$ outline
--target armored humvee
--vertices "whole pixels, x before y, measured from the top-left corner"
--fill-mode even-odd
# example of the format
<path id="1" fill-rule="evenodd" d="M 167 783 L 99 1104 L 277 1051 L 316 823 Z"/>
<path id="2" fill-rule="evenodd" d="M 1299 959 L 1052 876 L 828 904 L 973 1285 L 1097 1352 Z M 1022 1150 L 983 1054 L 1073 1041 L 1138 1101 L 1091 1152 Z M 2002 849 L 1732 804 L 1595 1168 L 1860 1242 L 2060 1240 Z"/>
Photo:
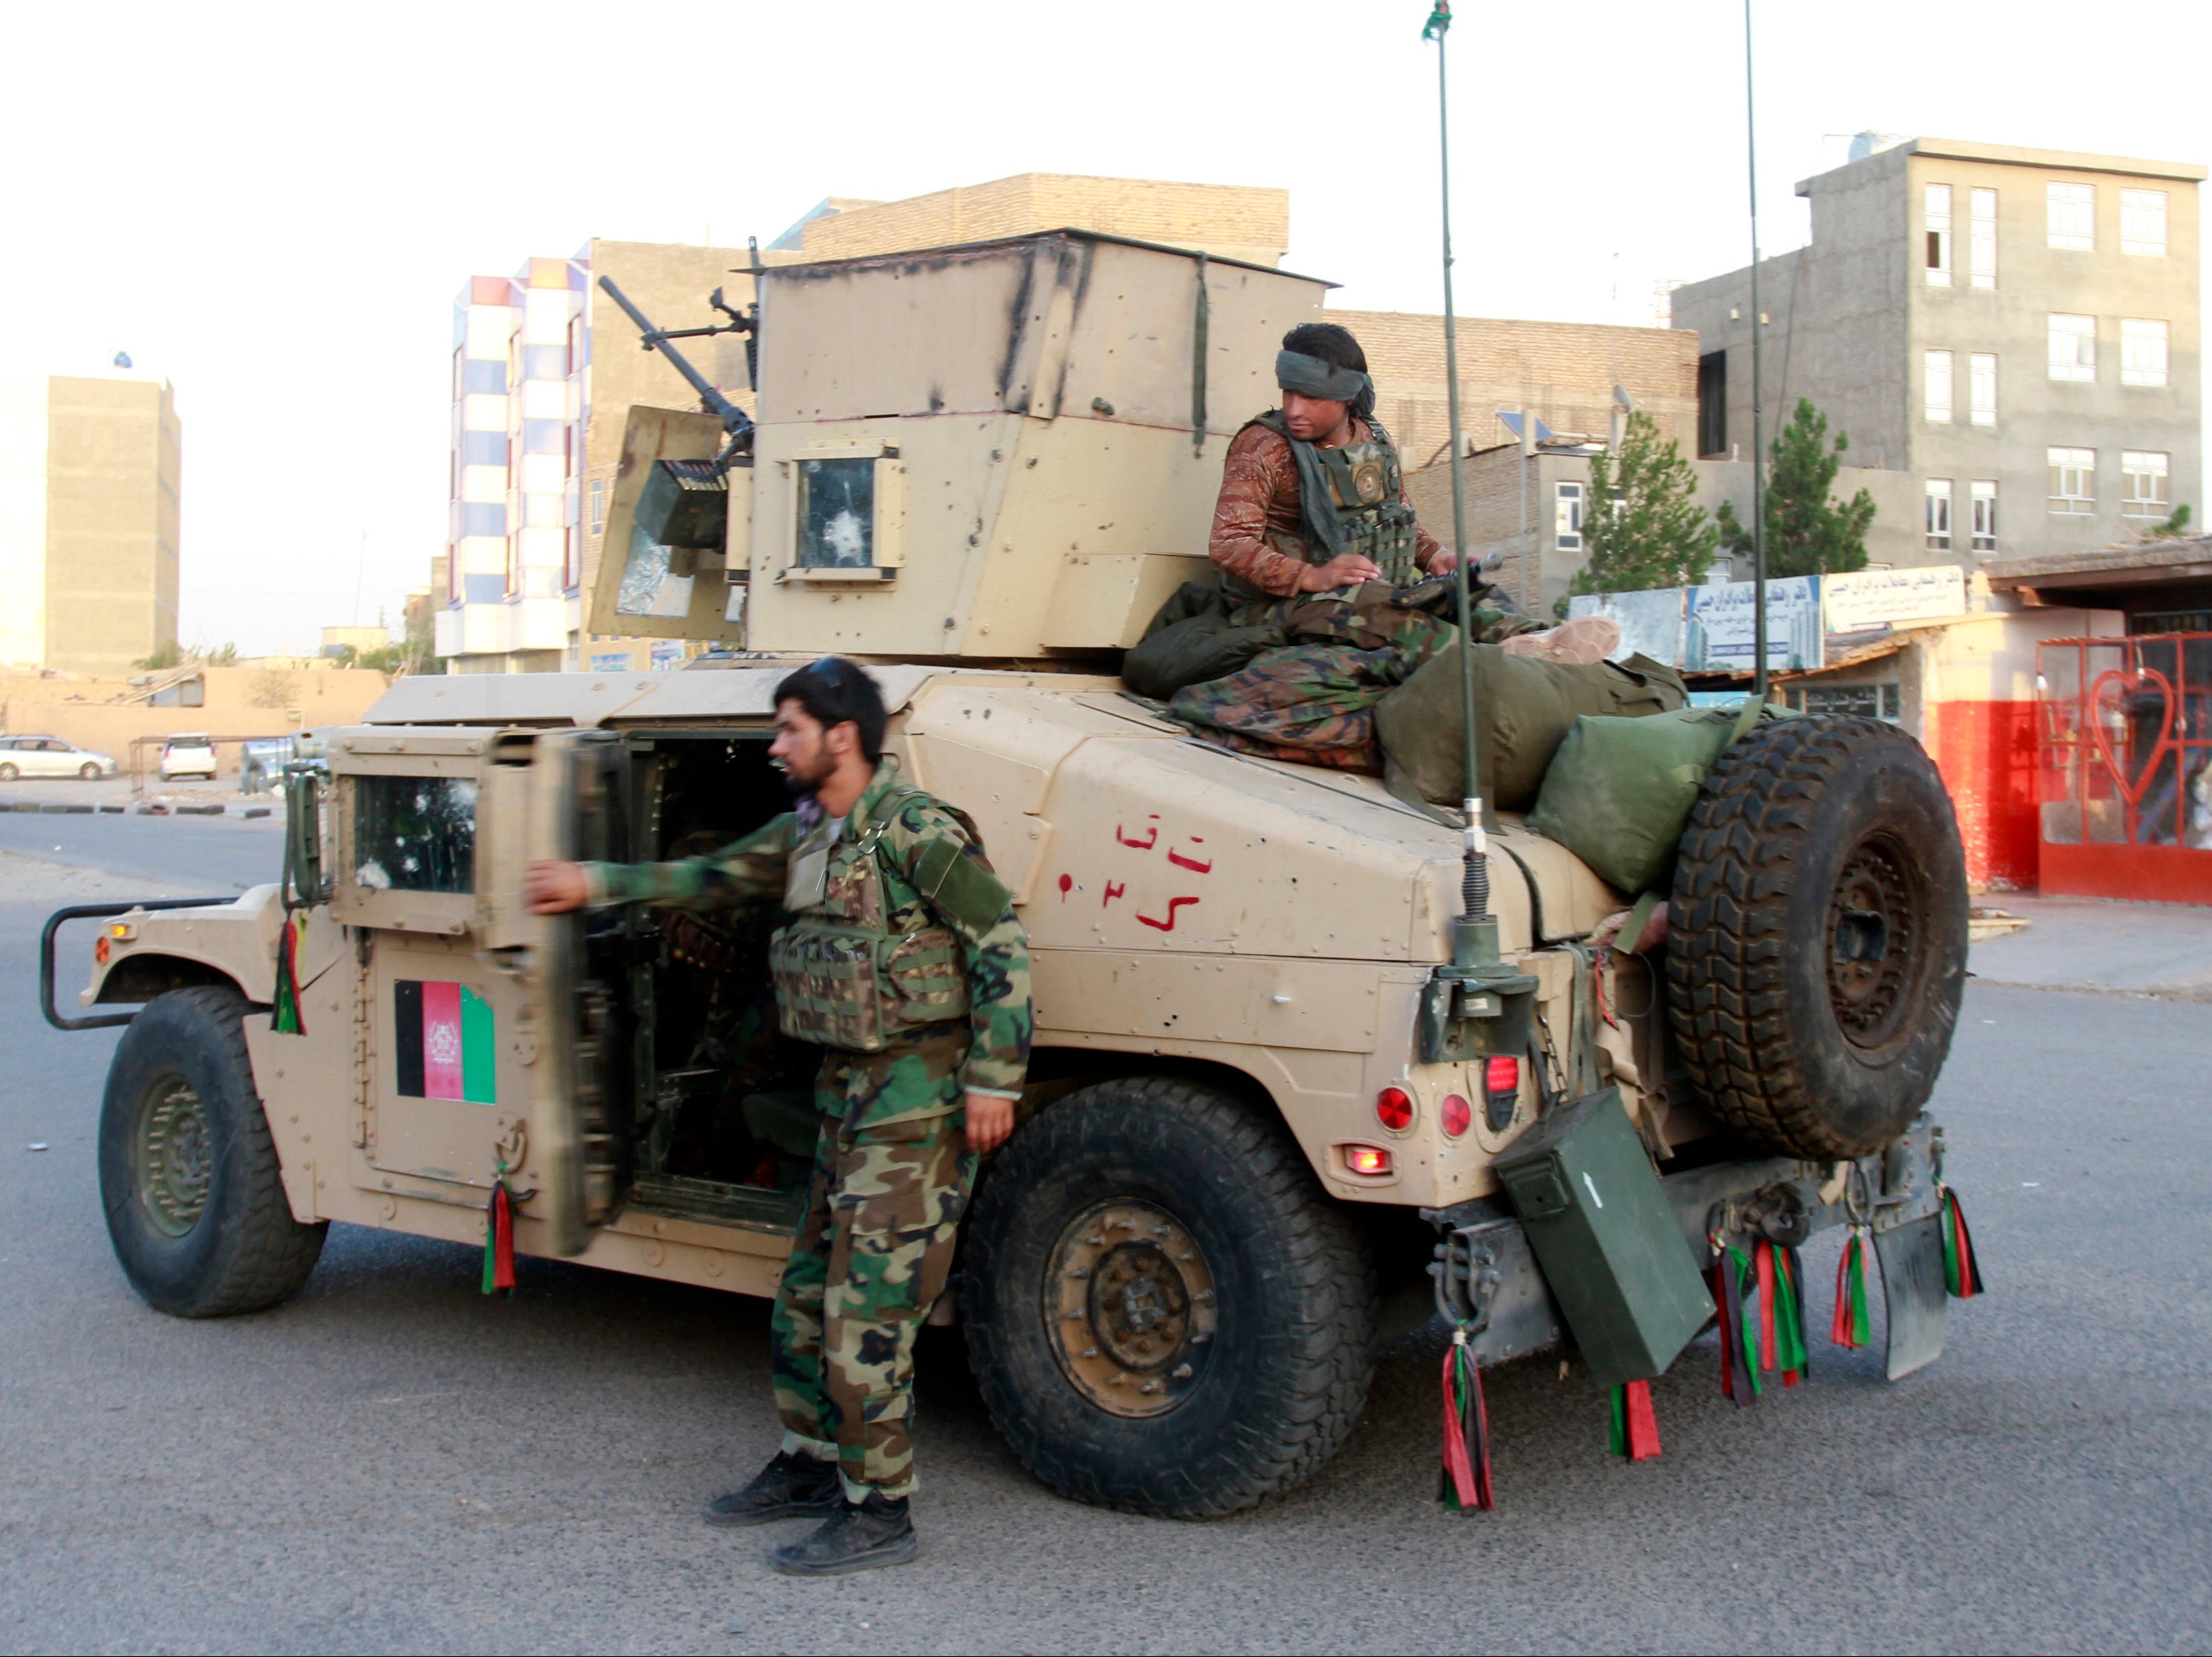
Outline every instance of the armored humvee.
<path id="1" fill-rule="evenodd" d="M 1037 1045 L 1018 1129 L 982 1174 L 951 1301 L 994 1419 L 1041 1479 L 1081 1499 L 1170 1515 L 1232 1511 L 1297 1483 L 1338 1447 L 1362 1411 L 1377 1332 L 1444 1313 L 1491 1363 L 1573 1341 L 1601 1379 L 1651 1373 L 1713 1315 L 1697 1266 L 1715 1244 L 1864 1225 L 1884 1268 L 1893 1375 L 1934 1357 L 1943 1326 L 1936 1132 L 1923 1114 L 1962 992 L 1966 888 L 1941 782 L 1909 736 L 1874 720 L 1798 719 L 1750 731 L 1712 768 L 1676 863 L 1665 940 L 1582 862 L 1504 814 L 1482 848 L 1498 970 L 1453 976 L 1469 862 L 1462 831 L 1371 779 L 1211 746 L 1122 689 L 1115 665 L 1201 556 L 1227 437 L 1274 400 L 1267 370 L 1284 331 L 1319 313 L 1322 282 L 1185 252 L 1069 231 L 911 255 L 772 269 L 759 277 L 757 428 L 689 410 L 632 410 L 592 628 L 726 642 L 681 672 L 403 678 L 361 725 L 331 733 L 326 777 L 295 769 L 284 877 L 228 904 L 64 910 L 46 934 L 47 1016 L 68 1027 L 122 1023 L 100 1132 L 101 1187 L 119 1259 L 151 1304 L 188 1317 L 266 1308 L 301 1285 L 332 1220 L 477 1243 L 495 1181 L 512 1191 L 519 1250 L 704 1287 L 772 1294 L 800 1197 L 790 1110 L 814 1063 L 764 1024 L 765 922 L 631 910 L 539 919 L 520 901 L 532 858 L 660 859 L 724 843 L 786 807 L 767 756 L 775 683 L 794 664 L 831 651 L 870 661 L 894 712 L 889 745 L 909 777 L 971 813 L 1033 938 Z M 104 920 L 81 1018 L 53 1007 L 54 929 L 76 914 Z M 1611 1206 L 1572 1138 L 1613 1140 Z"/>

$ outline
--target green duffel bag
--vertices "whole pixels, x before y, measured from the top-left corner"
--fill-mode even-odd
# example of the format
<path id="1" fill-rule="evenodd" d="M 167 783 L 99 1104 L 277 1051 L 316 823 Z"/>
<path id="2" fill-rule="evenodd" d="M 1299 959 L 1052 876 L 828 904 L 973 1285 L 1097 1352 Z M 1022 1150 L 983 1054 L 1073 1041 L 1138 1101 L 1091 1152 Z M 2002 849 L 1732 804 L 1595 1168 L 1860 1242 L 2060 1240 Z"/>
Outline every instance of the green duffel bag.
<path id="1" fill-rule="evenodd" d="M 1583 716 L 1556 751 L 1527 825 L 1571 851 L 1613 888 L 1631 893 L 1662 889 L 1705 776 L 1727 747 L 1756 721 L 1752 703 L 1741 708 L 1686 708 L 1646 719 Z M 1769 721 L 1791 716 L 1790 710 L 1766 704 L 1762 716 Z"/>
<path id="2" fill-rule="evenodd" d="M 1220 589 L 1194 582 L 1184 584 L 1152 619 L 1142 640 L 1125 653 L 1121 677 L 1127 687 L 1139 695 L 1164 701 L 1188 686 L 1224 677 L 1241 670 L 1264 651 L 1288 645 L 1288 634 L 1275 625 L 1237 627 L 1231 623 Z"/>
<path id="3" fill-rule="evenodd" d="M 1506 652 L 1501 645 L 1474 646 L 1476 703 L 1482 731 L 1483 796 L 1496 809 L 1522 811 L 1534 802 L 1553 756 L 1581 716 L 1596 714 L 1637 719 L 1684 707 L 1688 695 L 1679 673 L 1648 658 L 1633 655 L 1624 663 L 1562 664 Z M 1385 757 L 1387 781 L 1394 793 L 1457 809 L 1465 795 L 1461 651 L 1455 640 L 1433 654 L 1409 679 L 1376 705 L 1376 728 Z"/>

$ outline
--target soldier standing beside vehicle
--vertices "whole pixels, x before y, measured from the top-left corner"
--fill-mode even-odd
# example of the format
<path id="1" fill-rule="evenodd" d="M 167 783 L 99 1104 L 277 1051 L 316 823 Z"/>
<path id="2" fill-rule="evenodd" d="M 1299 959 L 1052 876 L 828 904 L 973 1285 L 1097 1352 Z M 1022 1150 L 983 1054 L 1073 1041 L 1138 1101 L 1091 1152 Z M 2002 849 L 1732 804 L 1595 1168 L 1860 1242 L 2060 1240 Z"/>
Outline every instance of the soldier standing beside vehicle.
<path id="1" fill-rule="evenodd" d="M 788 1516 L 823 1515 L 812 1535 L 774 1551 L 770 1563 L 788 1575 L 831 1575 L 906 1562 L 919 1551 L 907 1501 L 915 1486 L 909 1430 L 914 1338 L 945 1282 L 979 1156 L 1008 1138 L 1027 1064 L 1032 1028 L 1027 938 L 967 816 L 902 780 L 881 749 L 887 713 L 874 680 L 854 663 L 829 656 L 786 677 L 775 690 L 777 734 L 770 751 L 800 804 L 720 853 L 682 862 L 629 865 L 536 863 L 525 888 L 533 913 L 634 901 L 701 909 L 781 901 L 795 918 L 770 947 L 782 1029 L 824 1049 L 816 1095 L 823 1118 L 804 1217 L 778 1291 L 772 1322 L 775 1395 L 787 1429 L 781 1450 L 747 1486 L 708 1504 L 709 1524 L 743 1526 Z"/>

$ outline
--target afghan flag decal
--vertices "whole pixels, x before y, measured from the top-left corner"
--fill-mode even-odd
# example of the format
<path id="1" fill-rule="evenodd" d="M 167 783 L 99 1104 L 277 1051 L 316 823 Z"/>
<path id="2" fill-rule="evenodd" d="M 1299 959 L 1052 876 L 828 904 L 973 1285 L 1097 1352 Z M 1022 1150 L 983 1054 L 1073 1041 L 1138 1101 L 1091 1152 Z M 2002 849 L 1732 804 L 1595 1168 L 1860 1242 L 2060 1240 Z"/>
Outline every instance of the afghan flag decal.
<path id="1" fill-rule="evenodd" d="M 395 985 L 397 1093 L 402 1096 L 495 1104 L 495 1017 L 490 1004 L 471 989 L 458 983 L 402 980 Z"/>

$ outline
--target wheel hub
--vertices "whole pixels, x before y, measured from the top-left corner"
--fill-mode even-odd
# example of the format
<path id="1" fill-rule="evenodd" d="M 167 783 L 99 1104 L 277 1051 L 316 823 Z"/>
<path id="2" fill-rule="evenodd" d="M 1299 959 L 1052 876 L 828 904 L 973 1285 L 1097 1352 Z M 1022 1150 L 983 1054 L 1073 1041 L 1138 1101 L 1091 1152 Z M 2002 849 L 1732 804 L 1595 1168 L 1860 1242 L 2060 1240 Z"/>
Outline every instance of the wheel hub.
<path id="1" fill-rule="evenodd" d="M 170 1072 L 154 1080 L 142 1104 L 135 1146 L 139 1193 L 145 1212 L 156 1228 L 172 1237 L 190 1233 L 205 1209 L 212 1174 L 212 1150 L 206 1108 L 184 1077 Z"/>
<path id="2" fill-rule="evenodd" d="M 1084 1212 L 1066 1228 L 1053 1252 L 1045 1305 L 1054 1356 L 1070 1381 L 1091 1403 L 1116 1416 L 1139 1417 L 1163 1414 L 1182 1404 L 1201 1378 L 1218 1317 L 1211 1272 L 1195 1241 L 1180 1223 L 1152 1204 L 1133 1200 L 1103 1203 Z"/>
<path id="3" fill-rule="evenodd" d="M 1854 847 L 1835 883 L 1830 900 L 1827 980 L 1832 1009 L 1846 1038 L 1860 1047 L 1880 1047 L 1892 1040 L 1911 1013 L 1924 938 L 1919 924 L 1918 886 L 1900 849 L 1885 835 L 1875 835 Z"/>

